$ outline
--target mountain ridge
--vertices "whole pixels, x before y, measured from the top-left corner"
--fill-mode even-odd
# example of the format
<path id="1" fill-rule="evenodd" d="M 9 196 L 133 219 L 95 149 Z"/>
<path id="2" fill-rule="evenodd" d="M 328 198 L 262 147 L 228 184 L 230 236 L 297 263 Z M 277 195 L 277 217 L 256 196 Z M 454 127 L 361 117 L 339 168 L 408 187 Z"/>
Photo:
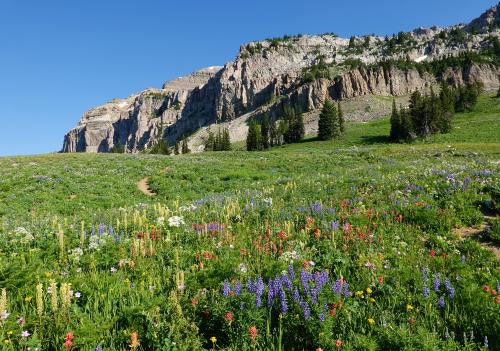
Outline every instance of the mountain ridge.
<path id="1" fill-rule="evenodd" d="M 437 74 L 421 70 L 426 64 L 451 56 L 455 57 L 467 52 L 482 53 L 491 49 L 500 36 L 500 3 L 469 23 L 445 28 L 418 28 L 410 32 L 402 32 L 390 39 L 372 35 L 345 39 L 331 34 L 290 36 L 250 42 L 241 46 L 235 60 L 220 66 L 208 67 L 164 83 L 161 89 L 151 88 L 123 99 L 116 99 L 85 112 L 77 126 L 67 133 L 64 139 L 63 152 L 106 152 L 118 144 L 124 145 L 126 152 L 137 152 L 149 148 L 156 141 L 161 130 L 170 143 L 191 134 L 190 145 L 193 151 L 202 151 L 203 130 L 217 124 L 229 125 L 232 140 L 241 140 L 245 133 L 245 123 L 239 124 L 238 131 L 232 127 L 232 120 L 253 118 L 268 110 L 272 118 L 278 117 L 284 104 L 298 104 L 305 112 L 317 110 L 326 98 L 345 100 L 368 95 L 405 95 L 416 89 L 425 89 L 443 79 L 455 85 L 470 81 L 483 81 L 487 90 L 498 89 L 500 71 L 497 61 L 480 60 L 461 67 L 448 67 Z M 403 61 L 411 67 L 397 67 Z M 346 115 L 347 119 L 356 119 L 355 115 Z M 388 60 L 393 60 L 393 66 L 385 64 Z"/>

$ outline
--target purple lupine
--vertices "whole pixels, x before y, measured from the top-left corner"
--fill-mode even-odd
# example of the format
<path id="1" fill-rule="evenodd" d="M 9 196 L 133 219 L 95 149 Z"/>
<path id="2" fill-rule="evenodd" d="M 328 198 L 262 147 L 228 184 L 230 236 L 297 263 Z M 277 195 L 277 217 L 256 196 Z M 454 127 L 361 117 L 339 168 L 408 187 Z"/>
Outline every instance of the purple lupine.
<path id="1" fill-rule="evenodd" d="M 239 296 L 241 292 L 241 283 L 239 281 L 235 284 L 234 291 L 237 296 Z"/>
<path id="2" fill-rule="evenodd" d="M 282 284 L 286 287 L 287 290 L 292 291 L 293 286 L 290 278 L 287 274 L 283 274 L 285 275 L 282 275 L 281 280 Z"/>
<path id="3" fill-rule="evenodd" d="M 496 291 L 500 293 L 500 284 L 497 280 L 496 287 Z"/>
<path id="4" fill-rule="evenodd" d="M 274 289 L 274 284 L 273 279 L 270 279 L 268 282 L 268 289 L 267 300 L 267 304 L 270 308 L 272 305 L 275 294 Z"/>
<path id="5" fill-rule="evenodd" d="M 286 296 L 285 292 L 283 288 L 282 287 L 279 291 L 280 300 L 281 304 L 281 308 L 282 314 L 287 314 L 288 310 L 288 306 L 286 298 Z"/>
<path id="6" fill-rule="evenodd" d="M 292 264 L 291 263 L 288 267 L 288 274 L 290 279 L 293 280 L 294 278 L 294 268 Z"/>
<path id="7" fill-rule="evenodd" d="M 228 297 L 230 293 L 230 289 L 228 280 L 227 279 L 224 281 L 223 292 L 224 297 Z"/>
<path id="8" fill-rule="evenodd" d="M 300 297 L 299 292 L 297 287 L 295 285 L 293 292 L 293 299 L 296 303 L 298 301 Z"/>
<path id="9" fill-rule="evenodd" d="M 429 297 L 430 293 L 430 291 L 428 287 L 424 287 L 423 290 L 423 295 L 425 298 Z"/>
<path id="10" fill-rule="evenodd" d="M 462 255 L 461 258 L 461 264 L 465 264 L 465 255 Z"/>
<path id="11" fill-rule="evenodd" d="M 445 307 L 445 303 L 444 296 L 441 296 L 439 299 L 438 303 L 438 307 L 442 309 Z"/>
<path id="12" fill-rule="evenodd" d="M 422 280 L 424 283 L 427 282 L 427 268 L 425 267 L 421 267 Z"/>
<path id="13" fill-rule="evenodd" d="M 343 283 L 343 294 L 345 298 L 346 298 L 350 296 L 348 289 L 348 285 L 347 281 L 344 280 Z"/>
<path id="14" fill-rule="evenodd" d="M 247 281 L 247 291 L 251 293 L 254 293 L 255 291 L 255 286 L 250 278 L 248 278 Z"/>
<path id="15" fill-rule="evenodd" d="M 489 344 L 487 336 L 485 336 L 484 339 L 484 346 L 487 350 L 489 348 Z"/>
<path id="16" fill-rule="evenodd" d="M 440 273 L 437 273 L 435 276 L 435 278 L 433 284 L 433 289 L 434 291 L 438 291 L 440 287 L 441 283 L 440 277 Z"/>
<path id="17" fill-rule="evenodd" d="M 310 274 L 303 269 L 305 268 L 302 268 L 300 274 L 300 279 L 304 292 L 306 295 L 309 294 L 309 286 Z"/>
<path id="18" fill-rule="evenodd" d="M 310 317 L 311 311 L 309 306 L 306 300 L 300 299 L 300 306 L 303 311 L 305 321 L 306 319 L 307 321 Z"/>
<path id="19" fill-rule="evenodd" d="M 454 288 L 449 281 L 448 277 L 447 279 L 446 277 L 444 284 L 450 298 L 453 298 L 455 295 L 455 290 Z"/>
<path id="20" fill-rule="evenodd" d="M 105 232 L 106 228 L 107 227 L 103 224 L 100 224 L 99 227 L 98 231 L 98 235 L 100 236 Z"/>
<path id="21" fill-rule="evenodd" d="M 256 296 L 256 307 L 260 307 L 262 303 L 261 299 L 264 289 L 264 283 L 262 277 L 259 277 L 257 281 L 255 290 Z"/>
<path id="22" fill-rule="evenodd" d="M 342 285 L 340 279 L 337 279 L 333 285 L 332 286 L 332 292 L 340 297 L 342 288 Z"/>

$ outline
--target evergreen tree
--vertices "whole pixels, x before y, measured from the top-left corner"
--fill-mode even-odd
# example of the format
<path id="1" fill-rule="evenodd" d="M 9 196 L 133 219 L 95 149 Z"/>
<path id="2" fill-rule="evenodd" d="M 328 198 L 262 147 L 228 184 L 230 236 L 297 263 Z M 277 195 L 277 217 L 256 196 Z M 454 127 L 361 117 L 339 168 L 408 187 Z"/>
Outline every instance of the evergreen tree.
<path id="1" fill-rule="evenodd" d="M 443 81 L 441 85 L 441 90 L 439 98 L 441 103 L 441 115 L 438 121 L 438 127 L 439 131 L 443 133 L 447 133 L 451 131 L 451 123 L 455 110 L 454 112 L 455 95 L 452 89 L 451 90 L 447 83 Z"/>
<path id="2" fill-rule="evenodd" d="M 408 141 L 413 141 L 416 137 L 416 136 L 414 132 L 413 120 L 409 109 L 405 109 L 401 108 L 400 113 L 401 122 L 400 131 L 400 139 Z"/>
<path id="3" fill-rule="evenodd" d="M 443 112 L 442 111 L 441 101 L 434 91 L 431 86 L 430 96 L 425 99 L 428 105 L 429 123 L 430 134 L 437 133 L 440 129 L 441 120 Z"/>
<path id="4" fill-rule="evenodd" d="M 393 99 L 392 112 L 390 120 L 391 128 L 390 132 L 390 136 L 391 140 L 397 141 L 401 139 L 402 138 L 401 123 L 401 116 L 397 108 L 395 99 Z"/>
<path id="5" fill-rule="evenodd" d="M 269 116 L 266 112 L 263 116 L 261 126 L 261 136 L 262 148 L 265 150 L 269 148 L 270 146 L 270 139 L 269 141 L 270 135 L 270 127 Z"/>
<path id="6" fill-rule="evenodd" d="M 337 110 L 339 126 L 340 133 L 343 134 L 345 131 L 345 121 L 343 111 L 341 107 L 341 103 L 339 101 L 338 103 Z"/>
<path id="7" fill-rule="evenodd" d="M 300 108 L 296 107 L 285 106 L 285 120 L 288 126 L 285 134 L 284 139 L 286 143 L 294 143 L 302 140 L 305 134 L 305 130 L 302 112 L 301 112 Z"/>
<path id="8" fill-rule="evenodd" d="M 205 151 L 214 151 L 215 147 L 215 138 L 213 133 L 209 128 L 208 135 L 208 136 L 205 142 Z"/>
<path id="9" fill-rule="evenodd" d="M 283 145 L 285 136 L 287 134 L 288 128 L 288 124 L 286 120 L 282 120 L 279 122 L 278 129 L 278 134 L 277 145 Z"/>
<path id="10" fill-rule="evenodd" d="M 231 149 L 231 144 L 229 130 L 228 128 L 223 129 L 222 140 L 221 150 L 226 151 L 230 151 Z"/>
<path id="11" fill-rule="evenodd" d="M 337 118 L 337 113 L 334 103 L 328 99 L 324 103 L 324 104 L 320 114 L 318 124 L 318 138 L 321 140 L 330 140 L 334 138 L 339 132 L 336 131 L 337 127 L 338 127 L 336 122 Z"/>
<path id="12" fill-rule="evenodd" d="M 190 152 L 190 148 L 189 150 L 187 139 L 183 139 L 182 144 L 182 154 L 189 154 Z"/>
<path id="13" fill-rule="evenodd" d="M 270 124 L 270 130 L 269 134 L 270 138 L 270 146 L 272 147 L 278 145 L 280 145 L 279 140 L 278 127 L 277 129 L 276 123 L 275 121 L 271 121 Z"/>
<path id="14" fill-rule="evenodd" d="M 283 120 L 286 124 L 286 128 L 284 128 L 284 133 L 283 140 L 284 138 L 284 143 L 292 143 L 293 141 L 293 129 L 294 125 L 295 113 L 294 108 L 289 105 L 285 105 L 284 107 L 283 114 Z"/>
<path id="15" fill-rule="evenodd" d="M 174 150 L 174 154 L 177 155 L 179 154 L 179 143 L 177 140 L 175 143 Z"/>
<path id="16" fill-rule="evenodd" d="M 114 145 L 109 151 L 111 153 L 123 153 L 125 152 L 125 148 L 123 144 L 118 140 Z"/>
<path id="17" fill-rule="evenodd" d="M 246 139 L 247 151 L 255 151 L 260 149 L 261 145 L 261 132 L 259 126 L 255 121 L 251 121 L 249 127 L 248 133 Z"/>

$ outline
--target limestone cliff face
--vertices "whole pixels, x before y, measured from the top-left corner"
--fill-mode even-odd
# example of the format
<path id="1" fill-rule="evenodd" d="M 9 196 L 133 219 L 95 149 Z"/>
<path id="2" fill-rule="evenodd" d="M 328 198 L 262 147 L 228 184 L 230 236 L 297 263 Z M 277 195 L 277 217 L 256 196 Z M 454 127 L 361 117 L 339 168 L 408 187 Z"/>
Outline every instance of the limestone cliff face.
<path id="1" fill-rule="evenodd" d="M 499 4 L 469 24 L 445 28 L 420 28 L 407 34 L 397 43 L 396 50 L 389 50 L 387 41 L 383 37 L 368 36 L 351 41 L 331 35 L 293 37 L 250 43 L 241 47 L 236 59 L 222 67 L 210 67 L 165 83 L 161 89 L 149 89 L 124 99 L 117 99 L 85 112 L 77 126 L 66 134 L 62 152 L 106 152 L 119 143 L 125 146 L 126 152 L 135 152 L 146 149 L 154 143 L 163 126 L 164 136 L 171 143 L 200 129 L 215 123 L 228 122 L 245 116 L 249 118 L 265 110 L 278 118 L 284 103 L 299 104 L 304 111 L 313 111 L 321 107 L 326 98 L 343 100 L 370 95 L 405 95 L 417 90 L 427 88 L 443 79 L 455 85 L 471 81 L 482 81 L 487 90 L 496 90 L 500 84 L 500 68 L 493 64 L 474 64 L 461 68 L 449 68 L 439 77 L 412 69 L 404 70 L 375 63 L 389 59 L 403 59 L 424 62 L 466 51 L 479 51 L 492 45 L 491 37 L 500 37 L 499 22 Z M 328 74 L 308 80 L 303 79 L 306 73 L 319 65 L 327 66 Z M 451 33 L 458 30 L 470 30 L 465 41 L 456 42 Z M 354 69 L 350 68 L 353 60 L 366 64 Z M 239 137 L 243 133 L 234 133 Z"/>

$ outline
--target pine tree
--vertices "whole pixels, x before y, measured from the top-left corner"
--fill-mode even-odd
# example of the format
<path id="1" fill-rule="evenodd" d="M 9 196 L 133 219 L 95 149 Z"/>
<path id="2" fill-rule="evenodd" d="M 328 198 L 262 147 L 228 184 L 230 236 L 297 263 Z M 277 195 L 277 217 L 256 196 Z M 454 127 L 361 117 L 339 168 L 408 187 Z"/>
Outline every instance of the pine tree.
<path id="1" fill-rule="evenodd" d="M 345 121 L 343 111 L 341 107 L 341 103 L 339 101 L 338 103 L 337 110 L 339 126 L 340 133 L 343 134 L 345 131 Z"/>
<path id="2" fill-rule="evenodd" d="M 414 128 L 411 114 L 409 109 L 405 109 L 401 108 L 400 113 L 401 122 L 400 135 L 400 139 L 408 141 L 413 141 L 416 137 L 416 136 L 414 132 Z"/>
<path id="3" fill-rule="evenodd" d="M 177 140 L 175 143 L 174 150 L 174 154 L 177 155 L 179 154 L 179 143 Z"/>
<path id="4" fill-rule="evenodd" d="M 324 103 L 319 117 L 318 126 L 318 138 L 321 140 L 330 140 L 334 138 L 336 134 L 335 130 L 336 128 L 337 110 L 336 112 L 335 106 L 331 101 L 327 99 Z"/>
<path id="5" fill-rule="evenodd" d="M 286 128 L 284 128 L 283 139 L 284 139 L 284 143 L 292 143 L 293 141 L 293 129 L 294 125 L 295 113 L 294 109 L 289 105 L 285 105 L 284 108 L 283 113 L 283 117 L 284 125 L 286 125 Z"/>
<path id="6" fill-rule="evenodd" d="M 214 151 L 215 147 L 215 138 L 213 133 L 209 128 L 208 135 L 208 136 L 205 142 L 205 151 Z"/>
<path id="7" fill-rule="evenodd" d="M 401 116 L 397 108 L 395 99 L 393 99 L 392 112 L 390 120 L 391 128 L 390 132 L 390 136 L 391 140 L 396 141 L 401 139 L 402 138 L 401 125 Z"/>
<path id="8" fill-rule="evenodd" d="M 288 124 L 286 120 L 282 120 L 279 122 L 278 129 L 278 134 L 277 145 L 283 145 L 283 144 L 285 141 L 285 135 L 287 134 L 288 128 Z"/>
<path id="9" fill-rule="evenodd" d="M 455 93 L 450 88 L 447 83 L 443 81 L 441 85 L 441 90 L 439 98 L 441 103 L 441 109 L 442 107 L 441 115 L 438 121 L 438 125 L 439 131 L 443 133 L 447 133 L 451 131 L 451 124 L 454 113 Z"/>
<path id="10" fill-rule="evenodd" d="M 301 110 L 300 108 L 296 107 L 295 110 L 295 118 L 294 125 L 293 130 L 294 128 L 293 138 L 294 142 L 298 142 L 304 138 L 305 134 L 305 129 L 302 111 Z"/>
<path id="11" fill-rule="evenodd" d="M 231 145 L 229 129 L 227 128 L 223 129 L 222 140 L 221 150 L 226 151 L 230 151 L 231 149 Z"/>
<path id="12" fill-rule="evenodd" d="M 270 146 L 272 147 L 278 145 L 280 145 L 278 140 L 279 138 L 278 129 L 275 121 L 271 121 L 270 124 L 270 133 L 269 131 L 270 139 Z"/>
<path id="13" fill-rule="evenodd" d="M 260 149 L 261 143 L 261 139 L 260 141 L 261 134 L 259 126 L 255 121 L 251 121 L 249 127 L 248 133 L 246 139 L 247 151 L 255 151 Z"/>
<path id="14" fill-rule="evenodd" d="M 429 121 L 429 133 L 432 134 L 437 133 L 440 129 L 441 119 L 443 114 L 442 110 L 441 101 L 435 93 L 433 88 L 431 86 L 430 95 L 426 100 L 428 105 Z"/>
<path id="15" fill-rule="evenodd" d="M 261 126 L 261 136 L 262 148 L 265 150 L 269 148 L 270 146 L 270 140 L 269 142 L 270 134 L 270 127 L 269 116 L 266 112 L 263 116 Z"/>
<path id="16" fill-rule="evenodd" d="M 182 144 L 182 154 L 189 154 L 190 152 L 190 148 L 189 150 L 187 139 L 183 139 Z"/>

